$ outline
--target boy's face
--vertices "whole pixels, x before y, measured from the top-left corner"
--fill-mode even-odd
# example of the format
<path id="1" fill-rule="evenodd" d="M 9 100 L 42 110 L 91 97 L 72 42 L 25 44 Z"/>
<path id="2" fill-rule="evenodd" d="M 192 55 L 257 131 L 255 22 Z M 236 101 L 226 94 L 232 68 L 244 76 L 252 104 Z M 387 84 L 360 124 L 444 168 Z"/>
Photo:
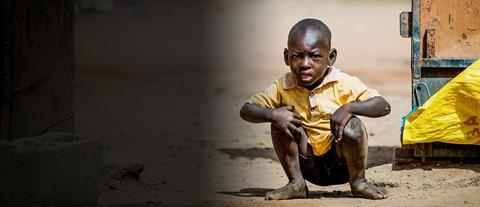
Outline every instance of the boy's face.
<path id="1" fill-rule="evenodd" d="M 318 30 L 308 29 L 307 30 L 298 32 L 292 37 L 289 47 L 289 49 L 285 48 L 284 55 L 285 63 L 290 66 L 291 71 L 296 77 L 299 82 L 304 86 L 310 86 L 314 84 L 323 77 L 328 65 L 333 65 L 336 58 L 336 49 L 330 49 L 328 37 Z"/>

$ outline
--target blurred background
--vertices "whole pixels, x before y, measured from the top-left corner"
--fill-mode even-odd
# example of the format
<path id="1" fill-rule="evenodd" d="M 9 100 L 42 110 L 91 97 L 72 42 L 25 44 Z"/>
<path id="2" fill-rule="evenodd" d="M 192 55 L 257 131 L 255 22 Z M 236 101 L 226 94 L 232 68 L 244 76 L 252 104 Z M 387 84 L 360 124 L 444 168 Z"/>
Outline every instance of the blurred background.
<path id="1" fill-rule="evenodd" d="M 410 0 L 370 0 L 234 1 L 223 0 L 194 1 L 109 0 L 88 1 L 76 0 L 75 21 L 75 130 L 79 135 L 100 137 L 105 141 L 104 164 L 142 164 L 144 168 L 139 180 L 103 181 L 100 203 L 112 205 L 143 204 L 244 204 L 260 198 L 264 190 L 255 187 L 277 188 L 284 182 L 283 173 L 272 149 L 268 124 L 253 124 L 242 121 L 238 115 L 241 106 L 253 94 L 265 88 L 290 69 L 283 62 L 282 52 L 286 45 L 288 31 L 298 21 L 305 18 L 317 18 L 325 22 L 332 30 L 332 46 L 338 49 L 338 57 L 335 66 L 345 72 L 357 76 L 370 87 L 378 90 L 392 104 L 392 114 L 380 119 L 363 119 L 369 131 L 370 146 L 377 147 L 370 163 L 383 164 L 393 162 L 393 148 L 400 145 L 400 120 L 410 109 L 410 39 L 402 39 L 399 34 L 399 13 L 411 10 Z M 242 189 L 251 189 L 244 196 Z"/>

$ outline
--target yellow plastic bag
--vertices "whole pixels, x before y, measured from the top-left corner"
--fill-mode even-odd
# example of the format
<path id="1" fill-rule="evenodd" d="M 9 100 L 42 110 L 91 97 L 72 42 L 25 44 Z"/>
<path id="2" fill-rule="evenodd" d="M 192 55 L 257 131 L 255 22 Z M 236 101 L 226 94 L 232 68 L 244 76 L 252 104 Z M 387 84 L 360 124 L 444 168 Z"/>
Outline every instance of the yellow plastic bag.
<path id="1" fill-rule="evenodd" d="M 414 112 L 406 117 L 403 130 L 403 144 L 408 144 L 432 142 L 441 142 L 455 144 L 480 144 L 480 59 L 475 62 L 448 83 L 435 94 L 425 103 Z"/>

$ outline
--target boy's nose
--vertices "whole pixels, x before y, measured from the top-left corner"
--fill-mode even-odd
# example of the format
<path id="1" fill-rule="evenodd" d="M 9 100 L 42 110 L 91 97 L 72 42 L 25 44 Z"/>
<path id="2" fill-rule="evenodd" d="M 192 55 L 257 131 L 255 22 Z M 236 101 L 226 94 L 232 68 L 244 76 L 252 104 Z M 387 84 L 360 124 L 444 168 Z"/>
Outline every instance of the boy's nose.
<path id="1" fill-rule="evenodd" d="M 302 68 L 309 68 L 311 67 L 311 63 L 310 58 L 306 57 L 305 57 L 302 62 Z"/>

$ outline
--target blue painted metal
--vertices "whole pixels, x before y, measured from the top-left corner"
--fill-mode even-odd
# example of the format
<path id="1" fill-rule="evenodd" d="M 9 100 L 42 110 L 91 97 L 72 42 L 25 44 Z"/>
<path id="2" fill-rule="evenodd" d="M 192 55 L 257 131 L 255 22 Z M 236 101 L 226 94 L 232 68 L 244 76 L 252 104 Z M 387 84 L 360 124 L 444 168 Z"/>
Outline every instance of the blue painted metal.
<path id="1" fill-rule="evenodd" d="M 412 108 L 418 107 L 422 105 L 434 94 L 438 91 L 445 85 L 454 77 L 458 75 L 461 72 L 467 67 L 477 60 L 475 59 L 453 58 L 446 59 L 444 58 L 420 58 L 416 64 L 420 71 L 420 79 L 413 79 L 412 92 Z"/>
<path id="2" fill-rule="evenodd" d="M 443 58 L 421 58 L 419 62 L 418 63 L 419 67 L 424 68 L 447 68 L 445 69 L 454 68 L 465 68 L 472 64 L 477 60 L 475 59 L 455 58 L 451 58 L 447 59 Z"/>
<path id="3" fill-rule="evenodd" d="M 419 104 L 427 100 L 431 97 L 431 93 L 427 84 L 423 82 L 418 82 L 417 84 L 413 86 L 413 94 L 416 105 L 421 105 Z M 426 91 L 426 95 L 427 95 L 426 99 L 420 96 L 421 94 L 425 94 L 424 92 L 422 93 L 422 90 L 424 90 Z M 423 89 L 422 88 L 423 86 Z"/>
<path id="4" fill-rule="evenodd" d="M 437 67 L 421 68 L 422 74 L 420 81 L 426 85 L 422 85 L 419 89 L 418 84 L 413 86 L 413 89 L 416 90 L 416 94 L 413 94 L 416 99 L 418 99 L 418 102 L 416 102 L 415 106 L 419 106 L 426 102 L 431 95 L 435 94 L 439 90 L 445 85 L 454 77 L 465 69 L 462 67 L 453 67 L 449 68 Z"/>
<path id="5" fill-rule="evenodd" d="M 421 76 L 421 72 L 419 64 L 421 47 L 420 46 L 420 25 L 419 12 L 420 8 L 419 3 L 420 5 L 419 0 L 412 0 L 412 22 L 411 49 L 411 60 L 412 78 L 413 76 L 412 82 L 412 86 L 414 86 L 418 83 Z M 412 99 L 412 109 L 415 107 L 417 103 L 416 104 L 413 97 Z M 413 91 L 412 93 L 412 98 L 413 96 Z"/>

